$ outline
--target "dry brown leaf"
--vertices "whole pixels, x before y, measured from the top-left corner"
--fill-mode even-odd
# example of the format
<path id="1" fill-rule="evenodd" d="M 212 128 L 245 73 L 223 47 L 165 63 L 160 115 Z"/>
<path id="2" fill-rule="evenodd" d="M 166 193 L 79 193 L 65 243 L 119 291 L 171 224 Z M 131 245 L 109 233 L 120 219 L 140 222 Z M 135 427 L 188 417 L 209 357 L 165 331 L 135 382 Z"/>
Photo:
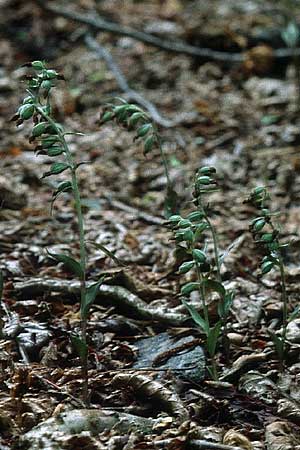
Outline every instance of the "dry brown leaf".
<path id="1" fill-rule="evenodd" d="M 240 447 L 242 449 L 249 450 L 253 450 L 253 447 L 251 443 L 247 437 L 240 433 L 232 429 L 227 432 L 226 433 L 223 438 L 223 444 L 229 445 L 236 446 Z"/>

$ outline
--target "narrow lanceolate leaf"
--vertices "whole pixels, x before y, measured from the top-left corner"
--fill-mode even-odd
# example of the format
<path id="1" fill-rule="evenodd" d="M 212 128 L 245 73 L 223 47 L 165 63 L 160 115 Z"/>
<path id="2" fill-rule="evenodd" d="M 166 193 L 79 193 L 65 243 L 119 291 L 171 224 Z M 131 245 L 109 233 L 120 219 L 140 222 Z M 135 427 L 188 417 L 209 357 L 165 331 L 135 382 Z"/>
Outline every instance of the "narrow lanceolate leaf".
<path id="1" fill-rule="evenodd" d="M 153 128 L 151 123 L 146 123 L 148 124 L 145 124 L 138 128 L 137 133 L 137 137 L 143 137 Z"/>
<path id="2" fill-rule="evenodd" d="M 192 282 L 185 284 L 181 289 L 181 294 L 184 295 L 188 295 L 192 292 L 199 289 L 200 284 L 196 282 Z"/>
<path id="3" fill-rule="evenodd" d="M 269 334 L 274 344 L 275 349 L 279 359 L 282 362 L 284 359 L 284 352 L 285 342 L 281 336 L 277 336 L 273 331 L 269 330 Z"/>
<path id="4" fill-rule="evenodd" d="M 62 263 L 71 271 L 81 279 L 84 277 L 84 274 L 81 266 L 80 263 L 71 257 L 63 254 L 58 254 L 52 253 L 47 250 L 48 255 L 55 260 Z"/>
<path id="5" fill-rule="evenodd" d="M 53 165 L 52 163 L 51 170 L 49 171 L 44 173 L 42 177 L 43 178 L 53 175 L 56 175 L 61 173 L 70 168 L 70 167 L 68 164 L 64 163 L 54 163 Z"/>
<path id="6" fill-rule="evenodd" d="M 58 186 L 55 192 L 55 195 L 60 194 L 58 193 L 64 192 L 68 190 L 72 190 L 73 188 L 71 181 L 62 181 Z"/>
<path id="7" fill-rule="evenodd" d="M 94 302 L 96 298 L 100 286 L 103 282 L 105 278 L 105 276 L 103 276 L 99 281 L 93 284 L 86 289 L 86 291 L 84 299 L 81 305 L 81 316 L 82 320 L 83 320 L 87 319 L 88 313 L 91 306 Z"/>
<path id="8" fill-rule="evenodd" d="M 154 134 L 148 136 L 145 141 L 144 144 L 144 155 L 148 154 L 153 148 L 156 141 L 156 138 Z"/>
<path id="9" fill-rule="evenodd" d="M 182 298 L 182 302 L 187 309 L 188 309 L 189 313 L 191 316 L 196 325 L 197 325 L 204 331 L 206 335 L 209 333 L 209 325 L 201 316 L 194 306 L 189 304 L 183 299 Z"/>
<path id="10" fill-rule="evenodd" d="M 132 128 L 143 118 L 144 118 L 144 114 L 141 112 L 136 112 L 131 115 L 131 116 L 128 123 L 129 127 Z"/>
<path id="11" fill-rule="evenodd" d="M 58 196 L 64 192 L 66 192 L 73 189 L 72 183 L 69 181 L 63 181 L 58 185 L 57 190 L 53 193 L 51 203 L 50 212 L 52 216 L 52 212 L 54 203 L 58 197 Z"/>
<path id="12" fill-rule="evenodd" d="M 113 119 L 114 115 L 114 113 L 110 111 L 105 111 L 101 117 L 100 118 L 100 123 L 103 124 Z"/>
<path id="13" fill-rule="evenodd" d="M 288 318 L 288 322 L 290 322 L 296 319 L 300 314 L 300 306 L 298 306 L 300 305 L 296 306 L 294 310 L 291 313 Z"/>
<path id="14" fill-rule="evenodd" d="M 164 214 L 166 219 L 167 219 L 178 211 L 178 197 L 177 193 L 173 187 L 172 185 L 168 185 L 164 205 Z"/>
<path id="15" fill-rule="evenodd" d="M 221 322 L 218 322 L 214 327 L 210 328 L 208 333 L 207 336 L 207 349 L 210 356 L 212 357 L 215 355 L 216 347 L 220 333 L 221 328 L 222 324 Z"/>
<path id="16" fill-rule="evenodd" d="M 81 360 L 81 361 L 85 361 L 87 356 L 88 351 L 88 347 L 86 343 L 80 337 L 76 335 L 71 335 L 71 341 L 75 350 L 79 356 Z"/>
<path id="17" fill-rule="evenodd" d="M 201 283 L 202 286 L 204 287 L 205 291 L 211 291 L 215 292 L 219 295 L 222 300 L 225 298 L 226 292 L 226 291 L 224 287 L 220 282 L 213 280 L 208 279 L 204 279 Z"/>
<path id="18" fill-rule="evenodd" d="M 122 265 L 124 265 L 124 263 L 117 258 L 114 254 L 113 252 L 112 252 L 103 245 L 99 243 L 97 243 L 93 241 L 86 241 L 89 243 L 99 250 L 100 250 L 113 260 L 116 263 Z"/>
<path id="19" fill-rule="evenodd" d="M 198 211 L 191 212 L 193 213 L 188 214 L 187 219 L 192 222 L 196 222 L 200 221 L 204 218 L 205 214 L 202 212 Z"/>

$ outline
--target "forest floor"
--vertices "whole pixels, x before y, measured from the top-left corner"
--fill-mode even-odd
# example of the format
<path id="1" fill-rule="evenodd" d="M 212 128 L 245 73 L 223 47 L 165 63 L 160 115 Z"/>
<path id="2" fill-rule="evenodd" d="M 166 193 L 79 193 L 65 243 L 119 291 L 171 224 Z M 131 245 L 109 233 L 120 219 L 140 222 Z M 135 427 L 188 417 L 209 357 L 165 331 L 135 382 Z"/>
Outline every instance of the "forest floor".
<path id="1" fill-rule="evenodd" d="M 255 244 L 248 227 L 256 212 L 245 201 L 255 186 L 267 186 L 271 194 L 270 209 L 280 211 L 281 241 L 291 243 L 283 252 L 290 313 L 299 304 L 300 142 L 300 118 L 297 87 L 291 51 L 282 57 L 281 49 L 287 49 L 281 34 L 288 24 L 282 2 L 173 0 L 159 1 L 84 0 L 47 2 L 4 0 L 0 2 L 0 265 L 5 279 L 1 309 L 0 374 L 0 450 L 18 449 L 168 449 L 279 450 L 300 449 L 300 318 L 289 323 L 284 368 L 280 365 L 268 330 L 279 331 L 282 323 L 281 278 L 276 268 L 262 278 L 259 270 L 264 251 Z M 213 381 L 204 366 L 204 356 L 209 366 L 203 332 L 194 323 L 180 300 L 180 287 L 187 281 L 194 281 L 193 274 L 179 275 L 173 237 L 164 217 L 166 179 L 158 150 L 144 155 L 141 143 L 133 141 L 134 134 L 112 122 L 100 126 L 99 119 L 105 103 L 115 96 L 132 100 L 132 91 L 120 87 L 111 68 L 100 54 L 105 48 L 131 88 L 154 106 L 153 120 L 157 123 L 183 217 L 192 210 L 193 177 L 200 166 L 215 166 L 219 189 L 210 199 L 213 210 L 212 220 L 218 232 L 220 253 L 227 253 L 222 269 L 223 286 L 236 292 L 226 330 L 230 344 L 228 359 L 220 342 L 217 349 L 218 380 Z M 31 123 L 17 127 L 10 120 L 25 95 L 22 80 L 28 69 L 20 66 L 31 60 L 46 60 L 49 65 L 65 75 L 53 93 L 54 116 L 67 130 L 85 133 L 68 139 L 77 161 L 88 161 L 78 171 L 84 207 L 86 239 L 107 247 L 124 265 L 120 265 L 94 246 L 88 246 L 88 279 L 95 281 L 106 272 L 105 284 L 90 311 L 88 325 L 90 406 L 83 405 L 80 362 L 69 337 L 80 329 L 78 286 L 64 266 L 56 264 L 47 252 L 80 254 L 72 197 L 68 193 L 58 198 L 50 215 L 50 203 L 55 180 L 40 176 L 49 169 L 50 158 L 36 157 L 29 141 Z M 190 339 L 192 348 L 204 353 L 197 378 L 174 369 L 184 360 Z M 142 360 L 142 349 L 148 337 L 153 362 L 175 358 L 175 368 Z M 87 23 L 98 16 L 107 23 L 118 23 L 119 32 L 111 32 Z M 193 49 L 209 49 L 201 55 L 177 48 L 173 51 L 160 45 L 167 41 L 171 47 L 178 41 Z M 125 31 L 125 27 L 159 38 L 157 46 Z M 214 298 L 208 308 L 212 324 L 217 317 Z M 87 33 L 100 46 L 97 51 L 86 40 Z M 213 243 L 207 234 L 205 244 L 210 254 Z M 192 299 L 200 312 L 202 306 L 196 295 Z M 297 11 L 287 11 L 293 21 Z"/>

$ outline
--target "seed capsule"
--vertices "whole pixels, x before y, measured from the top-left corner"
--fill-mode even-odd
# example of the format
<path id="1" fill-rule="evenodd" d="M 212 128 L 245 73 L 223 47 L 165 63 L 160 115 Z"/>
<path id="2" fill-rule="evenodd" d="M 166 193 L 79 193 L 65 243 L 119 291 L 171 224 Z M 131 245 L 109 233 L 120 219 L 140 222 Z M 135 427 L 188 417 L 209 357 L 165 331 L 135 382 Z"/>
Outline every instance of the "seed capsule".
<path id="1" fill-rule="evenodd" d="M 269 261 L 265 261 L 261 266 L 261 270 L 262 274 L 265 274 L 271 271 L 274 266 L 274 263 L 272 261 L 268 260 Z"/>
<path id="2" fill-rule="evenodd" d="M 194 258 L 196 262 L 201 264 L 205 262 L 206 260 L 206 256 L 204 252 L 198 249 L 194 249 L 192 252 L 193 258 Z"/>
<path id="3" fill-rule="evenodd" d="M 266 223 L 265 219 L 255 219 L 253 223 L 252 221 L 252 227 L 255 232 L 258 232 L 262 230 Z"/>

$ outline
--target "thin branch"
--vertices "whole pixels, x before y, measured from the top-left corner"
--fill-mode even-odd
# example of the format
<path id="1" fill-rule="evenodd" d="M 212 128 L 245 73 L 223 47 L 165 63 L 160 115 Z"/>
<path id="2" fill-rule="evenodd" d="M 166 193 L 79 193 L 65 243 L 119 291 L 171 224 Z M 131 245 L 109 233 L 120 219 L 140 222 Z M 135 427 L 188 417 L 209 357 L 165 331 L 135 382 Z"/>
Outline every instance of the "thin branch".
<path id="1" fill-rule="evenodd" d="M 97 30 L 109 32 L 118 35 L 127 36 L 155 47 L 175 53 L 180 53 L 209 60 L 231 63 L 242 63 L 245 59 L 245 53 L 233 53 L 217 51 L 206 48 L 201 48 L 178 41 L 173 41 L 162 39 L 145 32 L 136 30 L 130 27 L 102 19 L 94 10 L 92 14 L 83 14 L 75 12 L 49 2 L 44 2 L 41 0 L 36 0 L 41 8 L 55 14 L 77 22 L 85 24 L 92 27 Z M 300 48 L 291 49 L 289 48 L 280 48 L 273 51 L 273 58 L 280 59 L 291 58 L 295 56 L 300 56 Z"/>
<path id="2" fill-rule="evenodd" d="M 192 439 L 187 441 L 184 448 L 191 450 L 243 450 L 241 449 L 243 448 L 234 446 L 217 443 L 211 442 L 211 441 L 196 439 Z M 169 448 L 169 446 L 173 443 L 176 438 L 169 438 L 165 439 L 153 441 L 153 443 L 156 447 L 165 448 Z"/>
<path id="3" fill-rule="evenodd" d="M 96 55 L 105 60 L 106 64 L 113 74 L 119 87 L 126 95 L 126 100 L 135 102 L 144 107 L 155 122 L 160 125 L 167 128 L 174 127 L 186 120 L 194 119 L 196 115 L 193 113 L 185 113 L 179 114 L 174 120 L 169 120 L 162 117 L 155 106 L 148 100 L 144 98 L 141 94 L 130 88 L 125 77 L 109 52 L 102 46 L 89 34 L 84 39 L 86 44 Z"/>
<path id="4" fill-rule="evenodd" d="M 113 304 L 122 307 L 141 319 L 148 320 L 152 320 L 164 323 L 180 326 L 189 318 L 185 315 L 163 306 L 159 306 L 153 307 L 149 305 L 135 294 L 121 286 L 103 284 L 99 286 L 98 294 L 95 303 L 100 302 L 104 298 L 113 302 Z M 31 296 L 36 294 L 48 292 L 60 292 L 66 294 L 73 294 L 78 295 L 80 291 L 80 283 L 76 280 L 65 280 L 56 278 L 46 279 L 37 277 L 28 280 L 14 283 L 14 290 L 20 295 L 26 295 L 30 293 Z M 91 286 L 92 282 L 87 282 L 87 287 Z"/>
<path id="5" fill-rule="evenodd" d="M 127 36 L 153 46 L 167 51 L 186 54 L 192 56 L 196 56 L 212 60 L 227 62 L 240 62 L 244 59 L 241 54 L 229 53 L 216 51 L 205 48 L 200 48 L 177 41 L 164 40 L 145 32 L 136 30 L 130 27 L 102 19 L 94 10 L 92 14 L 83 14 L 75 12 L 49 2 L 44 2 L 38 0 L 39 5 L 45 10 L 61 16 L 90 26 L 97 30 L 109 32 L 119 35 Z"/>

